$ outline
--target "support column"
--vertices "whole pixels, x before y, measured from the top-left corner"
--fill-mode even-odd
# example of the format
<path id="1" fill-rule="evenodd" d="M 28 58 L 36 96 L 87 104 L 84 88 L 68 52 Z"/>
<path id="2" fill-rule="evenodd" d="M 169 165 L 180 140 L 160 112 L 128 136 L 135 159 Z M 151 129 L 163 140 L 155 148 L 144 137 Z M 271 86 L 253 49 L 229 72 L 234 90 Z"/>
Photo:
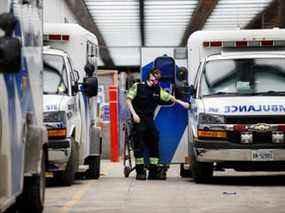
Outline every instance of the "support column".
<path id="1" fill-rule="evenodd" d="M 109 88 L 109 94 L 110 114 L 110 147 L 110 158 L 112 162 L 118 162 L 119 160 L 119 142 L 118 138 L 119 134 L 118 113 L 118 87 L 113 85 L 110 85 Z"/>

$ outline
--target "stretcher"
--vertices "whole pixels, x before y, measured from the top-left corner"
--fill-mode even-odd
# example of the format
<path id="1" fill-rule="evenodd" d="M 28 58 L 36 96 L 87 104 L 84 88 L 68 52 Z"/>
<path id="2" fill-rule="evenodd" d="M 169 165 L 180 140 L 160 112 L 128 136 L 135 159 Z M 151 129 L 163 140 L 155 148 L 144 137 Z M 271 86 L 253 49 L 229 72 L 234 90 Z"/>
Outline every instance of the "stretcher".
<path id="1" fill-rule="evenodd" d="M 185 172 L 184 167 L 185 159 L 188 155 L 188 111 L 179 105 L 170 103 L 161 103 L 161 106 L 158 107 L 155 113 L 154 119 L 160 135 L 159 152 L 160 150 L 160 163 L 163 167 L 166 170 L 170 164 L 181 164 L 180 176 L 184 176 Z M 184 89 L 182 81 L 186 82 L 187 78 L 181 80 L 177 74 L 179 67 L 175 65 L 175 61 L 173 58 L 166 56 L 161 56 L 141 68 L 141 80 L 144 81 L 147 77 L 150 70 L 154 67 L 158 68 L 161 72 L 161 77 L 160 86 L 176 97 L 185 101 L 189 101 L 189 97 Z M 125 128 L 124 151 L 124 174 L 126 178 L 135 168 L 133 152 L 134 134 L 132 131 L 132 127 L 131 120 L 127 120 Z M 147 150 L 145 153 L 145 163 L 147 166 Z"/>

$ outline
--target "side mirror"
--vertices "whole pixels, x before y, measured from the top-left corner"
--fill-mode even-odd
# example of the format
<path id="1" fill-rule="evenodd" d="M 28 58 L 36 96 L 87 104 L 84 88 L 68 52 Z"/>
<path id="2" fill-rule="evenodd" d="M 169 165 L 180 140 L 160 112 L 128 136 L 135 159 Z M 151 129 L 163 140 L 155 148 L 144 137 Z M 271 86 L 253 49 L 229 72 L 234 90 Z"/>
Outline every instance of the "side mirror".
<path id="1" fill-rule="evenodd" d="M 71 88 L 72 90 L 72 94 L 74 95 L 79 92 L 79 86 L 78 82 L 75 82 L 74 86 L 73 84 Z"/>
<path id="2" fill-rule="evenodd" d="M 76 70 L 73 71 L 74 77 L 74 83 L 71 87 L 73 96 L 74 95 L 77 94 L 79 91 L 79 84 L 78 82 L 80 78 L 79 76 L 79 72 Z"/>
<path id="3" fill-rule="evenodd" d="M 85 66 L 84 69 L 86 73 L 87 78 L 88 77 L 92 77 L 95 71 L 95 66 L 92 64 L 88 62 Z"/>
<path id="4" fill-rule="evenodd" d="M 77 81 L 78 82 L 80 78 L 79 71 L 75 70 L 74 71 L 75 76 L 73 77 L 75 77 L 75 81 Z"/>
<path id="5" fill-rule="evenodd" d="M 184 82 L 182 81 L 187 81 L 188 79 L 188 70 L 187 68 L 182 66 L 183 67 L 179 67 L 176 71 L 176 79 L 179 81 Z"/>
<path id="6" fill-rule="evenodd" d="M 91 97 L 97 96 L 98 92 L 98 79 L 95 77 L 87 77 L 89 78 L 84 78 L 83 85 L 83 89 L 86 96 Z"/>
<path id="7" fill-rule="evenodd" d="M 12 33 L 16 25 L 17 21 L 17 19 L 12 15 L 8 13 L 5 13 L 0 15 L 0 72 L 5 73 L 16 73 L 20 71 L 21 67 L 21 48 L 22 46 L 20 40 L 12 37 Z"/>

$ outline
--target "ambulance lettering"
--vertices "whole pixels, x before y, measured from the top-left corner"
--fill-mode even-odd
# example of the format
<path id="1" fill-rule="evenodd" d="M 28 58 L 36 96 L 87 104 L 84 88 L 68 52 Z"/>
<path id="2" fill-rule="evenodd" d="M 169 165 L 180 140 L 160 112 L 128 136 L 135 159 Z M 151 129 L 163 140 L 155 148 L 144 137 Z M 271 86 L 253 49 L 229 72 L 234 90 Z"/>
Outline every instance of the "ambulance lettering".
<path id="1" fill-rule="evenodd" d="M 226 113 L 246 112 L 285 112 L 285 105 L 232 105 L 230 106 L 225 106 L 224 111 Z"/>
<path id="2" fill-rule="evenodd" d="M 54 111 L 58 110 L 58 109 L 57 105 L 47 105 L 46 107 L 46 111 Z"/>

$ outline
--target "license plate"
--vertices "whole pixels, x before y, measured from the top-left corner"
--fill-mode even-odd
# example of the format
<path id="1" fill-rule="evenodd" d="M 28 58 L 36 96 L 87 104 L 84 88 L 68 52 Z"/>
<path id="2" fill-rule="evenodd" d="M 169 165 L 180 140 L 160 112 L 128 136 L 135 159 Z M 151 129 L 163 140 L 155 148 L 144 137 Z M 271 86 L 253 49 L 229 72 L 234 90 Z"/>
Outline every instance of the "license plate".
<path id="1" fill-rule="evenodd" d="M 254 150 L 256 151 L 252 151 L 252 160 L 255 161 L 272 161 L 273 159 L 273 152 L 270 150 Z"/>

